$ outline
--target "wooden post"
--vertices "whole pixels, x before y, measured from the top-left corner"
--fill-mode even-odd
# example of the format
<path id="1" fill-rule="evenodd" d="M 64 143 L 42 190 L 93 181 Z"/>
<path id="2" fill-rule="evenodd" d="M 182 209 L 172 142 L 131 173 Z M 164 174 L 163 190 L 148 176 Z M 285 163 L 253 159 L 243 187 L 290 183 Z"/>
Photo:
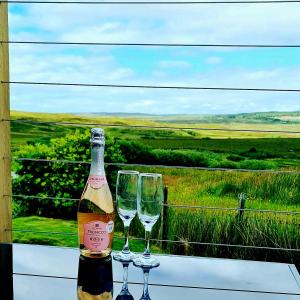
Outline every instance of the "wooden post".
<path id="1" fill-rule="evenodd" d="M 2 83 L 9 81 L 9 60 L 8 43 L 0 43 L 0 242 L 5 242 L 10 243 L 12 240 L 12 236 L 11 231 L 6 230 L 12 228 L 11 224 L 12 220 L 11 199 L 12 190 L 11 187 L 11 172 L 10 149 L 10 122 L 6 121 L 10 119 L 9 85 L 6 83 Z M 7 3 L 1 2 L 0 5 L 0 41 L 8 41 L 8 7 Z"/>
<path id="2" fill-rule="evenodd" d="M 238 210 L 238 214 L 237 215 L 239 220 L 240 218 L 240 221 L 243 217 L 245 207 L 246 197 L 245 193 L 241 193 L 240 195 L 239 193 L 239 201 Z"/>
<path id="3" fill-rule="evenodd" d="M 162 216 L 162 240 L 167 240 L 168 238 L 168 213 L 169 207 L 167 206 L 168 204 L 168 188 L 166 185 L 164 188 L 164 204 Z M 167 242 L 162 242 L 162 249 L 166 249 L 167 247 Z"/>

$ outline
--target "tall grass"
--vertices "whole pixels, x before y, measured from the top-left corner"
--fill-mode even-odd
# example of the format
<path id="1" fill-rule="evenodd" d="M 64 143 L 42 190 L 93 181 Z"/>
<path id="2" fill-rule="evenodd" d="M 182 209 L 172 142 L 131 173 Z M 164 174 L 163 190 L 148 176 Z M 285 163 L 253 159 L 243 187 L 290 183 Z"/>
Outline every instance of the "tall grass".
<path id="1" fill-rule="evenodd" d="M 168 223 L 167 239 L 177 241 L 177 243 L 168 243 L 166 250 L 171 253 L 178 254 L 245 259 L 294 263 L 300 268 L 300 259 L 299 252 L 292 251 L 256 249 L 188 244 L 189 241 L 195 242 L 281 248 L 300 249 L 300 215 L 295 215 L 255 212 L 244 212 L 243 219 L 237 218 L 237 211 L 218 211 L 210 209 L 176 208 L 169 207 L 168 212 L 168 219 L 163 221 Z M 300 212 L 300 192 L 299 175 L 273 174 L 262 173 L 215 172 L 187 170 L 161 169 L 153 168 L 149 172 L 162 172 L 169 189 L 169 204 L 203 205 L 205 206 L 238 208 L 237 195 L 241 192 L 246 192 L 246 208 L 279 210 Z M 139 236 L 144 236 L 139 223 L 135 222 L 132 227 L 132 234 Z M 161 238 L 160 223 L 155 226 L 153 238 Z M 145 171 L 141 167 L 139 171 Z"/>
<path id="2" fill-rule="evenodd" d="M 195 255 L 219 257 L 286 262 L 291 262 L 300 266 L 300 260 L 299 253 L 295 252 L 288 252 L 280 250 L 251 249 L 247 248 L 202 245 L 188 244 L 189 241 L 204 243 L 210 243 L 236 245 L 255 246 L 261 247 L 282 248 L 299 249 L 300 244 L 299 221 L 299 217 L 291 216 L 284 218 L 276 218 L 260 214 L 248 213 L 241 219 L 233 213 L 181 210 L 175 209 L 170 209 L 168 217 L 168 238 L 180 242 L 178 243 L 168 243 L 168 250 L 177 254 Z"/>

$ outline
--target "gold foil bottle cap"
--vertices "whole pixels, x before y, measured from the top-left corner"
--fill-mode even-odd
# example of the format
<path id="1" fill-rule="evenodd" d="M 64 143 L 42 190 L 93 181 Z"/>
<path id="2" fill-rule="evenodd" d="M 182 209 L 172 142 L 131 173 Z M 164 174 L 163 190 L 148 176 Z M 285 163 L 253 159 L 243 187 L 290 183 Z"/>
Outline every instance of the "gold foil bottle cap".
<path id="1" fill-rule="evenodd" d="M 91 136 L 90 140 L 91 144 L 104 145 L 105 143 L 105 139 L 104 130 L 101 128 L 92 128 L 91 131 Z"/>

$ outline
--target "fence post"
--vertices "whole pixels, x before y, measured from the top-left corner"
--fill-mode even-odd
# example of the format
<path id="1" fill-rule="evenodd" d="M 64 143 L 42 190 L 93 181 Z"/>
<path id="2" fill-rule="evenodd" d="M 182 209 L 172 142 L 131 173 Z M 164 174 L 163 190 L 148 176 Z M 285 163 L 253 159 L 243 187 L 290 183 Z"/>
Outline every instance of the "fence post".
<path id="1" fill-rule="evenodd" d="M 10 121 L 6 121 L 10 119 L 9 85 L 6 83 L 2 83 L 9 81 L 9 58 L 8 43 L 0 43 L 0 242 L 5 242 L 10 243 L 12 240 L 12 236 L 11 231 L 6 231 L 6 229 L 11 229 L 12 214 L 11 207 L 11 172 L 10 149 Z M 0 2 L 0 41 L 8 41 L 8 5 L 4 2 Z"/>
<path id="2" fill-rule="evenodd" d="M 169 207 L 167 206 L 168 204 L 168 187 L 166 186 L 164 186 L 164 203 L 162 217 L 162 240 L 167 240 L 168 238 L 168 213 Z M 162 242 L 162 249 L 166 249 L 167 247 L 167 242 Z"/>
<path id="3" fill-rule="evenodd" d="M 244 212 L 245 207 L 246 197 L 245 193 L 241 193 L 240 195 L 239 193 L 238 199 L 239 197 L 238 211 L 237 218 L 241 220 L 243 218 Z"/>

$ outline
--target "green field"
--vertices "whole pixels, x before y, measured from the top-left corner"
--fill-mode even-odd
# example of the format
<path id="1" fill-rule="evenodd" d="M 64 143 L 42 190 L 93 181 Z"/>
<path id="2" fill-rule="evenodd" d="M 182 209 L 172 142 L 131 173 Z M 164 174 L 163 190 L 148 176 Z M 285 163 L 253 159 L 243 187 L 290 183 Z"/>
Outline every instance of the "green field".
<path id="1" fill-rule="evenodd" d="M 300 131 L 299 113 L 268 113 L 243 115 L 215 116 L 191 116 L 91 115 L 41 114 L 18 112 L 12 112 L 12 120 L 29 119 L 30 123 L 12 122 L 12 144 L 14 155 L 18 155 L 18 150 L 28 143 L 36 143 L 49 144 L 51 138 L 63 137 L 74 132 L 76 128 L 84 128 L 83 123 L 118 124 L 120 127 L 106 127 L 106 134 L 121 141 L 134 141 L 146 146 L 156 155 L 190 157 L 189 161 L 173 160 L 169 164 L 186 165 L 193 163 L 193 158 L 203 154 L 213 162 L 209 166 L 236 168 L 284 170 L 300 171 L 300 133 L 282 133 L 274 131 Z M 261 247 L 275 247 L 299 249 L 300 243 L 300 215 L 276 214 L 268 212 L 245 212 L 242 219 L 237 218 L 237 210 L 225 211 L 213 209 L 205 209 L 169 208 L 167 215 L 168 219 L 167 237 L 179 242 L 175 244 L 169 244 L 162 250 L 158 248 L 155 250 L 181 254 L 252 259 L 300 263 L 298 253 L 275 250 L 252 250 L 231 247 L 188 245 L 186 241 L 196 241 L 204 243 L 255 245 Z M 189 169 L 157 168 L 150 167 L 133 167 L 140 171 L 162 173 L 169 192 L 168 203 L 172 205 L 192 205 L 222 208 L 238 208 L 238 195 L 242 192 L 246 194 L 246 209 L 288 211 L 300 212 L 300 174 L 275 174 L 267 172 L 208 171 Z M 15 241 L 74 246 L 76 241 L 69 238 L 67 243 L 59 237 L 46 237 L 42 234 L 29 233 L 25 235 L 18 233 L 15 237 Z M 20 228 L 29 224 L 42 228 L 46 228 L 44 219 L 27 219 L 33 217 L 24 217 L 15 219 L 14 226 Z M 143 231 L 139 222 L 135 221 L 132 227 L 132 235 L 139 237 L 143 237 Z M 187 129 L 165 129 L 131 128 L 121 127 L 127 125 L 135 126 L 178 127 Z M 215 130 L 216 128 L 246 130 L 252 129 L 273 131 L 268 133 Z M 73 124 L 39 124 L 40 122 L 57 122 L 61 121 Z M 153 237 L 162 237 L 157 223 Z M 127 158 L 127 162 L 140 162 L 147 157 L 142 156 L 139 161 L 134 161 L 135 158 Z M 69 224 L 76 227 L 76 223 L 65 223 L 65 227 L 58 229 L 67 231 Z M 61 226 L 52 224 L 51 230 L 57 230 L 55 226 Z M 141 250 L 143 245 L 138 244 L 136 249 Z M 116 236 L 120 236 L 120 223 Z M 203 130 L 194 130 L 189 128 L 203 128 Z M 64 220 L 58 222 L 73 222 Z M 120 245 L 116 241 L 117 249 Z M 28 194 L 32 191 L 28 188 Z"/>
<path id="2" fill-rule="evenodd" d="M 13 221 L 13 226 L 16 231 L 14 234 L 14 243 L 26 243 L 57 246 L 70 247 L 78 247 L 77 226 L 77 221 L 58 219 L 46 218 L 35 216 L 31 216 L 29 217 L 25 217 L 15 218 Z M 114 242 L 113 244 L 114 250 L 121 250 L 123 245 L 123 237 L 120 232 L 116 232 Z M 144 241 L 131 240 L 130 244 L 133 251 L 140 252 L 144 250 Z M 157 252 L 162 252 L 159 248 L 153 245 L 150 251 Z M 18 230 L 28 230 L 28 232 L 18 232 Z M 41 232 L 38 234 L 34 233 L 29 231 L 34 231 Z"/>

